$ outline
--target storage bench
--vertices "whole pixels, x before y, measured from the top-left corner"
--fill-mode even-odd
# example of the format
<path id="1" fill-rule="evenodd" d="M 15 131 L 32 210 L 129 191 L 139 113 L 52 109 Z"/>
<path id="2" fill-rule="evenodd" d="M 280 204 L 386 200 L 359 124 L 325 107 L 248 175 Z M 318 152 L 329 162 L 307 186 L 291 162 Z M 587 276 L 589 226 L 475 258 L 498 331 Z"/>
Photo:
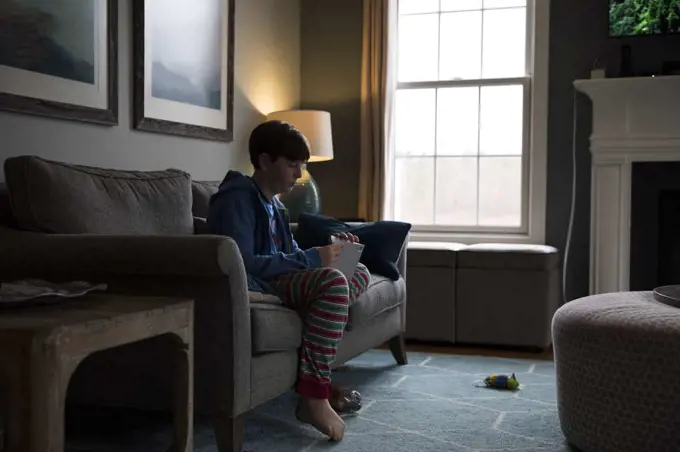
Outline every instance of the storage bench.
<path id="1" fill-rule="evenodd" d="M 422 242 L 411 242 L 408 247 L 407 264 L 407 297 L 408 303 L 405 338 L 415 340 L 444 342 L 455 343 L 455 309 L 457 252 L 467 245 L 456 243 Z"/>
<path id="2" fill-rule="evenodd" d="M 479 244 L 466 247 L 457 253 L 456 312 L 456 342 L 466 344 L 517 346 L 545 349 L 551 345 L 551 320 L 560 303 L 559 282 L 559 254 L 557 249 L 549 246 L 535 245 Z"/>

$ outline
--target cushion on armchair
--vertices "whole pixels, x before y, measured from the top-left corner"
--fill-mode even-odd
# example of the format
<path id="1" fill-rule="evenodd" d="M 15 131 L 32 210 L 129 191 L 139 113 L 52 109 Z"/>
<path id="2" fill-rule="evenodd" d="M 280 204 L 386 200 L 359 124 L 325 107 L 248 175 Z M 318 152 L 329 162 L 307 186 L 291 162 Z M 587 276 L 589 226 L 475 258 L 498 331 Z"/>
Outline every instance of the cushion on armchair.
<path id="1" fill-rule="evenodd" d="M 0 183 L 0 226 L 4 226 L 15 227 L 15 223 L 8 192 L 7 191 L 5 184 Z"/>
<path id="2" fill-rule="evenodd" d="M 192 181 L 193 205 L 192 208 L 194 217 L 207 218 L 209 209 L 210 200 L 213 194 L 218 191 L 221 181 L 198 181 Z"/>
<path id="3" fill-rule="evenodd" d="M 188 173 L 178 170 L 152 171 L 148 172 L 104 169 L 52 161 L 33 156 L 21 156 L 6 159 L 4 164 L 5 178 L 13 213 L 19 228 L 31 231 L 50 233 L 73 234 L 193 234 L 192 197 L 191 177 Z"/>
<path id="4" fill-rule="evenodd" d="M 407 223 L 392 221 L 381 221 L 358 224 L 349 224 L 327 216 L 302 213 L 299 217 L 295 234 L 295 240 L 302 249 L 328 245 L 332 234 L 343 232 L 355 234 L 365 246 L 364 251 L 360 260 L 368 269 L 372 273 L 378 274 L 395 281 L 399 279 L 400 275 L 397 265 L 404 244 L 412 225 Z"/>

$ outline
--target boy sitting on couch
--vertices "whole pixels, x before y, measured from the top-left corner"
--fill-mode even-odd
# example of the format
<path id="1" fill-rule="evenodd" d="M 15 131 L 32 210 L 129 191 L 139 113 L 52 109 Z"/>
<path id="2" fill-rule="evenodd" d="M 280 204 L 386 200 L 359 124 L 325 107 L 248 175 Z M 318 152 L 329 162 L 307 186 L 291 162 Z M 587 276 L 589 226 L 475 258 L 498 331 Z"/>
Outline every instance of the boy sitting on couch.
<path id="1" fill-rule="evenodd" d="M 310 157 L 309 143 L 303 134 L 289 124 L 278 121 L 268 121 L 256 127 L 250 136 L 249 145 L 250 158 L 255 170 L 251 178 L 235 171 L 229 171 L 222 182 L 218 192 L 211 198 L 207 224 L 210 233 L 228 236 L 234 239 L 240 249 L 247 273 L 249 290 L 277 295 L 288 306 L 298 311 L 304 322 L 300 361 L 296 389 L 301 397 L 296 413 L 297 419 L 311 425 L 334 440 L 341 440 L 346 426 L 329 401 L 331 390 L 331 365 L 334 361 L 338 343 L 343 337 L 350 304 L 365 291 L 369 283 L 370 275 L 366 267 L 360 264 L 349 282 L 340 271 L 330 267 L 340 256 L 342 243 L 301 250 L 293 238 L 286 209 L 275 196 L 290 190 L 301 176 L 302 167 Z M 349 234 L 339 234 L 340 239 L 358 241 L 356 236 Z"/>

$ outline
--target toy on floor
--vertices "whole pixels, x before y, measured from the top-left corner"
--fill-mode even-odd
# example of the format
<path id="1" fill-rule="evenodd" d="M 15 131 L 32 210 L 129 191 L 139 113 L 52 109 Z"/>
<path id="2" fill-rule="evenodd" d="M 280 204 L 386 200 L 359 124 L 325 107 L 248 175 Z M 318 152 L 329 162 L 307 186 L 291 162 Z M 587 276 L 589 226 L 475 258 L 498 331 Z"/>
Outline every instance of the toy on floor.
<path id="1" fill-rule="evenodd" d="M 329 398 L 330 403 L 333 409 L 337 412 L 347 414 L 352 414 L 358 412 L 362 407 L 362 396 L 358 391 L 339 386 L 332 385 Z"/>
<path id="2" fill-rule="evenodd" d="M 497 389 L 502 389 L 515 390 L 519 388 L 520 384 L 516 377 L 514 373 L 510 376 L 501 374 L 499 375 L 494 374 L 487 377 L 481 382 L 485 387 Z"/>

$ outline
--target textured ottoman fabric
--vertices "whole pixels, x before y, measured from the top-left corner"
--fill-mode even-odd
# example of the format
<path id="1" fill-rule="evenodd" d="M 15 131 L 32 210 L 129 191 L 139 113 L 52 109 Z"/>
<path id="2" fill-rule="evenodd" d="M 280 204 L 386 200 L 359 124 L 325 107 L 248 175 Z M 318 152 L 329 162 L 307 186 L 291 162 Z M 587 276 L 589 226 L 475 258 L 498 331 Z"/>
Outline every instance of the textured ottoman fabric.
<path id="1" fill-rule="evenodd" d="M 560 308 L 554 317 L 552 326 L 555 358 L 559 415 L 562 429 L 569 442 L 586 452 L 647 452 L 680 451 L 680 390 L 677 385 L 680 372 L 680 309 L 657 302 L 650 291 L 596 295 L 571 302 Z"/>

